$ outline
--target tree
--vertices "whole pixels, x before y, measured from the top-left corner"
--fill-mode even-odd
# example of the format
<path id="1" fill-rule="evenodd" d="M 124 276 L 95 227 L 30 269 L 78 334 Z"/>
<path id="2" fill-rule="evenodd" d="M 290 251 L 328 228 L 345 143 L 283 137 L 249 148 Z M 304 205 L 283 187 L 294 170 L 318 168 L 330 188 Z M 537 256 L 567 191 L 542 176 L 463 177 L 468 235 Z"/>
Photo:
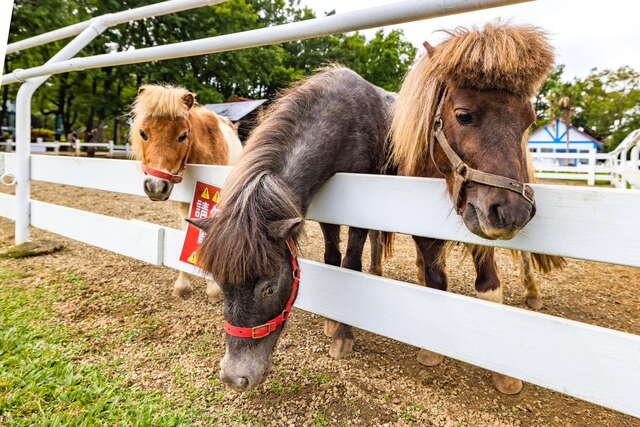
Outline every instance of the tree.
<path id="1" fill-rule="evenodd" d="M 571 119 L 571 124 L 582 129 L 589 134 L 605 143 L 605 149 L 609 151 L 616 147 L 631 131 L 640 127 L 640 73 L 628 66 L 623 66 L 616 70 L 604 70 L 600 71 L 594 68 L 588 76 L 583 79 L 576 78 L 569 82 L 562 81 L 564 66 L 559 66 L 548 78 L 542 86 L 541 90 L 534 103 L 538 117 L 537 127 L 556 117 L 561 117 L 561 100 L 568 97 L 571 107 L 576 110 Z"/>
<path id="2" fill-rule="evenodd" d="M 109 131 L 113 140 L 117 139 L 121 122 L 140 85 L 147 83 L 169 83 L 183 86 L 198 93 L 199 103 L 212 103 L 236 96 L 255 98 L 271 97 L 294 81 L 329 63 L 339 63 L 352 68 L 373 83 L 395 91 L 415 56 L 415 50 L 399 31 L 379 32 L 369 41 L 360 33 L 340 34 L 281 44 L 206 55 L 115 67 L 108 67 L 52 76 L 36 93 L 32 105 L 37 118 L 63 117 L 64 133 L 83 128 L 90 130 L 95 127 Z M 230 0 L 220 4 L 142 20 L 109 28 L 81 51 L 79 57 L 198 39 L 315 18 L 314 11 L 300 5 L 300 0 Z M 11 42 L 103 14 L 150 4 L 149 0 L 16 0 L 10 36 Z M 68 41 L 64 40 L 9 56 L 6 71 L 40 65 Z M 4 100 L 14 97 L 17 85 L 2 87 Z"/>

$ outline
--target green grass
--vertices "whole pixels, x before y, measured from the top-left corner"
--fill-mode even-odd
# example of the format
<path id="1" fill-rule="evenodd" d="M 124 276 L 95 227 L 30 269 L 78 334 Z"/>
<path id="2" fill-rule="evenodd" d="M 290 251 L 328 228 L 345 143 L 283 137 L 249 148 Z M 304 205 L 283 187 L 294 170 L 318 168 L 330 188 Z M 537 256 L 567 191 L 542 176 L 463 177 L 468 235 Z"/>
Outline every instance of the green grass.
<path id="1" fill-rule="evenodd" d="M 92 351 L 87 343 L 77 338 L 80 334 L 72 328 L 51 320 L 53 314 L 51 303 L 59 298 L 48 289 L 15 283 L 24 274 L 0 268 L 0 425 L 15 426 L 82 426 L 106 425 L 167 426 L 191 425 L 195 422 L 209 424 L 213 422 L 206 413 L 198 413 L 197 409 L 182 407 L 159 393 L 144 391 L 128 385 L 126 381 L 104 370 L 105 364 L 83 363 L 80 356 Z M 83 284 L 83 280 L 77 276 L 70 276 L 66 278 L 70 283 Z"/>

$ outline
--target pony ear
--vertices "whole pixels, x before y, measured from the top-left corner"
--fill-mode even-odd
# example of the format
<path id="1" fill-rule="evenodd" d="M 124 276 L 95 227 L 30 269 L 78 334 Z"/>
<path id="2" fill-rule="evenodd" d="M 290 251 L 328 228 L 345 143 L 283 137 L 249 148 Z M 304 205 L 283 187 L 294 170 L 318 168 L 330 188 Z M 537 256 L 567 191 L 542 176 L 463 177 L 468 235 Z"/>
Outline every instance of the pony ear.
<path id="1" fill-rule="evenodd" d="M 213 217 L 208 217 L 195 219 L 197 218 L 185 218 L 185 221 L 193 225 L 197 228 L 203 231 L 208 231 L 213 220 Z"/>
<path id="2" fill-rule="evenodd" d="M 424 40 L 423 45 L 426 50 L 428 55 L 431 56 L 432 56 L 435 50 L 435 47 L 434 47 L 426 41 L 425 42 Z"/>
<path id="3" fill-rule="evenodd" d="M 137 93 L 137 95 L 140 95 L 144 92 L 146 88 L 145 86 L 141 86 L 138 90 Z"/>
<path id="4" fill-rule="evenodd" d="M 292 218 L 281 220 L 271 222 L 268 227 L 268 231 L 271 237 L 284 240 L 289 238 L 298 233 L 301 228 L 303 224 L 304 218 L 300 217 L 295 217 L 297 218 Z"/>
<path id="5" fill-rule="evenodd" d="M 182 97 L 182 100 L 187 107 L 188 109 L 192 108 L 195 102 L 195 94 L 189 92 Z"/>

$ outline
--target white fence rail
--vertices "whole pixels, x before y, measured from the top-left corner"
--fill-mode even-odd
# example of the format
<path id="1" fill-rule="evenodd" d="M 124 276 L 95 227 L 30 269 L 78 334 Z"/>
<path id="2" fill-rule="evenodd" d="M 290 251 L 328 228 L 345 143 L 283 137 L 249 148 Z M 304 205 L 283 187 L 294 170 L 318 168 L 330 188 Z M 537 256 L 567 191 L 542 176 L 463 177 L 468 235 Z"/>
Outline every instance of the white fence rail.
<path id="1" fill-rule="evenodd" d="M 296 306 L 420 347 L 427 348 L 455 358 L 640 417 L 640 337 L 554 317 L 302 260 L 301 290 Z M 29 155 L 29 102 L 33 92 L 49 74 L 96 67 L 148 61 L 245 48 L 510 4 L 519 0 L 481 0 L 421 1 L 413 0 L 357 12 L 205 39 L 92 57 L 68 59 L 97 34 L 120 19 L 138 19 L 156 14 L 142 8 L 88 21 L 12 45 L 14 51 L 76 34 L 80 34 L 46 65 L 5 75 L 0 81 L 4 84 L 30 79 L 19 89 L 17 115 L 18 153 L 2 155 L 6 173 L 16 172 L 18 183 L 16 196 L 0 194 L 0 215 L 16 220 L 16 240 L 25 239 L 28 224 L 150 263 L 196 273 L 194 268 L 177 260 L 184 232 L 140 221 L 114 218 L 28 199 L 30 179 L 142 195 L 142 175 L 137 164 L 129 161 Z M 535 185 L 538 213 L 522 234 L 510 241 L 486 241 L 468 232 L 452 209 L 441 180 L 429 179 L 338 174 L 325 185 L 309 208 L 309 218 L 326 222 L 512 248 L 640 267 L 640 216 L 631 214 L 640 210 L 640 191 Z M 225 167 L 189 166 L 183 183 L 175 187 L 173 199 L 190 201 L 195 179 L 222 185 L 229 169 Z M 203 2 L 175 0 L 158 4 L 162 13 L 223 1 Z M 579 172 L 591 177 L 598 172 L 595 163 L 589 170 Z"/>
<path id="2" fill-rule="evenodd" d="M 31 152 L 47 152 L 47 148 L 51 148 L 53 153 L 59 154 L 62 147 L 72 147 L 74 153 L 79 156 L 82 152 L 82 148 L 95 148 L 98 150 L 106 151 L 107 155 L 111 157 L 121 156 L 128 157 L 131 153 L 131 147 L 129 143 L 122 145 L 117 145 L 112 141 L 105 143 L 79 142 L 72 143 L 68 142 L 59 142 L 55 141 L 49 142 L 41 142 L 39 141 L 30 143 Z M 0 142 L 0 147 L 5 148 L 2 151 L 8 152 L 15 151 L 16 143 L 15 141 L 9 140 L 10 141 Z"/>
<path id="3" fill-rule="evenodd" d="M 537 178 L 546 179 L 577 180 L 586 181 L 590 185 L 595 185 L 597 181 L 607 182 L 619 188 L 633 188 L 640 189 L 640 130 L 636 130 L 628 135 L 612 153 L 597 153 L 593 147 L 585 149 L 584 144 L 546 143 L 528 143 L 532 156 Z M 567 152 L 556 152 L 562 150 Z"/>

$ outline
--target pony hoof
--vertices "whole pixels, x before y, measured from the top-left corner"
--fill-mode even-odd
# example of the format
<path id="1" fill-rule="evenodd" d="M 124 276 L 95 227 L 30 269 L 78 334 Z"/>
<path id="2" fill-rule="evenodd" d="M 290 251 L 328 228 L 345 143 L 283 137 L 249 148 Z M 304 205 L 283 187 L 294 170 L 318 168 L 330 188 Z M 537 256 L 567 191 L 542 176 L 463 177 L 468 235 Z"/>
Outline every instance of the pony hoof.
<path id="1" fill-rule="evenodd" d="M 353 345 L 353 338 L 343 337 L 345 338 L 335 338 L 332 342 L 329 350 L 329 354 L 332 358 L 337 359 L 341 359 L 348 355 L 352 351 Z"/>
<path id="2" fill-rule="evenodd" d="M 179 298 L 183 300 L 186 300 L 190 298 L 193 290 L 190 286 L 188 287 L 174 287 L 173 292 L 172 291 L 173 296 Z"/>
<path id="3" fill-rule="evenodd" d="M 444 360 L 444 356 L 440 354 L 432 352 L 428 350 L 424 349 L 420 349 L 416 357 L 418 362 L 423 365 L 431 367 L 439 365 Z"/>
<path id="4" fill-rule="evenodd" d="M 378 267 L 373 267 L 369 269 L 369 274 L 380 276 L 384 275 L 381 267 L 377 268 Z"/>
<path id="5" fill-rule="evenodd" d="M 526 299 L 526 305 L 535 310 L 540 310 L 543 306 L 543 302 L 541 297 L 533 296 L 527 296 Z"/>
<path id="6" fill-rule="evenodd" d="M 334 334 L 339 325 L 339 323 L 333 320 L 329 319 L 325 319 L 324 322 L 324 327 L 323 331 L 325 335 L 326 336 L 331 338 Z"/>
<path id="7" fill-rule="evenodd" d="M 207 285 L 206 292 L 208 299 L 209 303 L 216 303 L 222 300 L 223 298 L 223 294 L 221 289 L 217 283 L 215 282 L 209 282 L 208 280 Z"/>
<path id="8" fill-rule="evenodd" d="M 523 389 L 523 384 L 521 380 L 501 374 L 492 371 L 492 380 L 495 387 L 498 391 L 504 394 L 510 395 L 514 395 L 519 393 Z"/>

